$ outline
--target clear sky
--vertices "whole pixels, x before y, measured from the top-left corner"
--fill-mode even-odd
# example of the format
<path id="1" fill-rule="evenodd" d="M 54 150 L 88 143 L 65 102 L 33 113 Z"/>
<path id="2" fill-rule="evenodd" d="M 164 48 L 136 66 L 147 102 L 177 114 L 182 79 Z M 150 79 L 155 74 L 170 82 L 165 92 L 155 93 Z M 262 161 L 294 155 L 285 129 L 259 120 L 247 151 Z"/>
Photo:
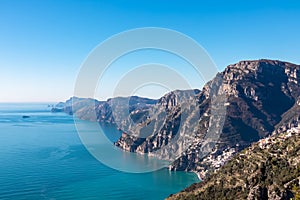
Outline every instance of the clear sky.
<path id="1" fill-rule="evenodd" d="M 129 29 L 145 27 L 160 27 L 173 29 L 181 32 L 193 38 L 206 49 L 216 64 L 219 70 L 223 70 L 227 65 L 241 60 L 267 58 L 287 61 L 300 64 L 300 1 L 272 1 L 240 0 L 206 1 L 128 0 L 84 1 L 68 0 L 30 1 L 0 0 L 0 102 L 14 102 L 63 101 L 73 95 L 74 83 L 82 63 L 92 49 L 110 36 Z M 202 87 L 203 81 L 195 79 L 192 82 L 193 87 Z M 169 58 L 158 52 L 156 60 L 162 61 L 161 57 Z M 109 92 L 105 93 L 100 97 L 104 99 L 110 96 Z M 129 61 L 125 59 L 123 65 L 129 65 Z M 180 72 L 180 66 L 176 67 Z M 107 86 L 107 91 L 111 90 Z"/>

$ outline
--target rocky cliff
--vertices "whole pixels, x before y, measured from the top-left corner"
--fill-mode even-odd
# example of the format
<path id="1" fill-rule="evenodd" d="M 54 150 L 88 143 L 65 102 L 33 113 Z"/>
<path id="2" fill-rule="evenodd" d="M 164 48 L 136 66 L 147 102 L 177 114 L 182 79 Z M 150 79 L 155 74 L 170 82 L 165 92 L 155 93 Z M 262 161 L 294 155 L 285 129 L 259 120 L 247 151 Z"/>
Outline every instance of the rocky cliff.
<path id="1" fill-rule="evenodd" d="M 84 98 L 72 97 L 64 103 L 59 103 L 56 107 L 52 109 L 52 112 L 56 112 L 59 110 L 75 116 L 83 120 L 96 121 L 103 123 L 116 124 L 116 120 L 121 122 L 127 120 L 123 117 L 124 105 L 128 105 L 128 109 L 126 111 L 126 115 L 130 114 L 131 118 L 134 120 L 138 120 L 141 116 L 139 115 L 139 111 L 145 112 L 158 101 L 156 100 L 134 96 L 130 97 L 118 97 L 109 99 L 106 101 L 99 101 L 94 99 L 88 98 Z M 116 105 L 120 105 L 120 108 L 116 108 L 115 109 Z M 116 111 L 115 112 L 114 116 L 112 111 Z"/>
<path id="2" fill-rule="evenodd" d="M 300 81 L 300 66 L 285 62 L 269 60 L 258 60 L 254 61 L 244 61 L 228 66 L 223 72 L 218 74 L 215 79 L 207 83 L 199 93 L 178 93 L 172 92 L 164 96 L 157 103 L 165 102 L 167 115 L 159 132 L 155 130 L 149 137 L 136 137 L 131 134 L 124 134 L 116 144 L 118 146 L 126 150 L 141 153 L 154 152 L 163 147 L 170 142 L 172 138 L 183 133 L 177 129 L 180 127 L 187 127 L 184 132 L 194 138 L 188 142 L 189 146 L 175 161 L 170 167 L 171 170 L 178 170 L 197 171 L 204 178 L 210 171 L 214 171 L 220 167 L 234 155 L 238 152 L 247 147 L 252 143 L 277 131 L 284 125 L 289 124 L 287 128 L 296 125 L 299 118 L 299 107 Z M 215 120 L 212 124 L 212 117 L 217 118 L 212 113 L 212 106 L 213 96 L 221 94 L 226 94 L 226 102 L 223 102 L 226 109 L 226 114 L 221 131 L 217 141 L 209 153 L 203 154 L 203 143 L 206 136 L 210 129 L 215 123 L 219 123 L 220 119 Z M 188 99 L 192 99 L 199 103 L 194 107 L 185 108 L 184 102 Z M 179 121 L 185 113 L 186 109 L 198 122 L 192 121 L 185 117 L 183 121 Z M 148 123 L 139 125 L 146 128 Z M 153 118 L 152 121 L 159 121 L 159 118 Z M 168 151 L 174 152 L 173 148 Z M 213 131 L 220 131 L 214 128 Z M 179 99 L 184 99 L 180 103 Z M 196 115 L 193 110 L 197 111 Z"/>
<path id="3" fill-rule="evenodd" d="M 219 73 L 200 90 L 174 91 L 167 94 L 157 100 L 135 97 L 119 97 L 100 102 L 92 99 L 84 99 L 74 98 L 68 101 L 64 108 L 66 112 L 71 113 L 82 119 L 90 120 L 114 124 L 124 132 L 115 145 L 127 151 L 142 153 L 147 153 L 163 159 L 175 160 L 170 166 L 170 170 L 178 170 L 197 171 L 202 178 L 221 167 L 237 153 L 255 142 L 272 134 L 277 134 L 299 124 L 300 114 L 300 66 L 285 62 L 270 60 L 255 60 L 253 61 L 242 61 L 236 64 L 229 65 L 223 72 Z M 70 106 L 72 101 L 74 107 Z"/>

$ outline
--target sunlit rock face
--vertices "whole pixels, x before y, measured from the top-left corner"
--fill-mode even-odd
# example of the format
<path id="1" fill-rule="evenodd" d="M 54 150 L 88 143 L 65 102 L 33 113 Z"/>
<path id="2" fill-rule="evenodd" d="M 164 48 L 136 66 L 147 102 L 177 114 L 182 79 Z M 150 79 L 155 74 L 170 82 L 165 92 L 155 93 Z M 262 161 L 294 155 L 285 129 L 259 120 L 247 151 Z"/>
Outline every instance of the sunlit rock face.
<path id="1" fill-rule="evenodd" d="M 88 99 L 73 98 L 67 102 L 64 108 L 66 112 L 73 114 L 82 119 L 97 121 L 101 123 L 115 124 L 124 133 L 115 145 L 127 151 L 147 154 L 168 160 L 176 160 L 169 166 L 170 170 L 186 170 L 198 171 L 204 178 L 208 172 L 219 168 L 234 155 L 252 143 L 271 134 L 276 134 L 299 125 L 300 114 L 300 66 L 285 62 L 270 60 L 255 60 L 253 61 L 243 61 L 228 66 L 212 80 L 205 84 L 202 90 L 173 91 L 156 100 L 137 97 L 123 97 L 113 98 L 106 101 L 99 101 Z M 73 107 L 69 105 L 72 100 Z"/>
<path id="2" fill-rule="evenodd" d="M 130 133 L 120 139 L 116 144 L 118 147 L 126 146 L 126 150 L 141 153 L 146 153 L 153 152 L 167 144 L 179 133 L 178 126 L 184 126 L 192 128 L 195 133 L 191 135 L 194 137 L 189 147 L 183 153 L 169 168 L 173 170 L 193 170 L 201 172 L 205 176 L 208 171 L 216 169 L 220 167 L 236 153 L 248 146 L 253 142 L 265 137 L 278 130 L 275 126 L 280 124 L 282 120 L 282 115 L 288 111 L 292 112 L 296 115 L 285 116 L 284 120 L 288 121 L 286 129 L 295 126 L 300 112 L 294 112 L 298 107 L 300 90 L 299 79 L 299 75 L 300 67 L 291 63 L 269 60 L 257 60 L 255 61 L 242 61 L 236 64 L 230 65 L 221 73 L 218 74 L 215 79 L 207 83 L 199 93 L 171 92 L 160 99 L 157 103 L 161 105 L 167 113 L 163 127 L 159 132 L 154 128 L 151 136 L 145 138 L 133 137 Z M 226 115 L 224 125 L 218 141 L 210 153 L 201 154 L 201 150 L 203 139 L 209 130 L 211 119 L 211 102 L 212 96 L 218 94 L 226 94 L 226 101 L 224 104 L 226 108 Z M 183 101 L 187 101 L 194 98 L 198 103 L 198 120 L 195 124 L 185 117 L 185 121 L 180 121 L 180 117 L 184 108 L 180 107 Z M 147 126 L 147 123 L 140 125 Z M 212 88 L 216 92 L 211 92 Z M 156 110 L 159 112 L 163 110 Z"/>

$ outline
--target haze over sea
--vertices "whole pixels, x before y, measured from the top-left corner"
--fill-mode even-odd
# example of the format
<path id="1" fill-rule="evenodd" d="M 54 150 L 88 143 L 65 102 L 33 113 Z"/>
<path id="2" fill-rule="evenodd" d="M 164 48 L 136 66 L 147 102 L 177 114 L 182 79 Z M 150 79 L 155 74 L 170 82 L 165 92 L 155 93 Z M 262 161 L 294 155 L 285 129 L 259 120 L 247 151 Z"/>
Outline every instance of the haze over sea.
<path id="1" fill-rule="evenodd" d="M 17 200 L 26 199 L 34 200 L 37 199 L 57 199 L 61 200 L 70 199 L 99 199 L 103 200 L 108 199 L 128 199 L 132 200 L 149 199 L 162 199 L 173 193 L 177 192 L 191 184 L 198 181 L 197 177 L 194 173 L 176 172 L 170 172 L 166 169 L 161 170 L 149 173 L 133 174 L 121 172 L 110 168 L 102 164 L 89 154 L 78 137 L 72 116 L 62 113 L 51 113 L 49 108 L 46 103 L 40 104 L 22 104 L 0 103 L 0 200 L 11 199 Z M 108 135 L 116 136 L 118 132 L 114 127 L 103 127 Z M 31 116 L 28 118 L 22 118 L 22 116 Z M 88 123 L 83 120 L 82 123 Z"/>

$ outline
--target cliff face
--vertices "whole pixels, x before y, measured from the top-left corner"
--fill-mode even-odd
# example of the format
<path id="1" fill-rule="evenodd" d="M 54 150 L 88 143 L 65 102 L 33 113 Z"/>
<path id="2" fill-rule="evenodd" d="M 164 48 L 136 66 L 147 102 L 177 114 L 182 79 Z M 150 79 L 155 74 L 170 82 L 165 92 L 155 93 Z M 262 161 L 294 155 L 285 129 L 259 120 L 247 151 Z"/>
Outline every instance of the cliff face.
<path id="1" fill-rule="evenodd" d="M 128 151 L 142 153 L 149 153 L 163 159 L 172 159 L 182 153 L 177 144 L 181 141 L 185 142 L 187 144 L 188 139 L 184 136 L 191 136 L 187 134 L 183 135 L 187 131 L 192 132 L 198 126 L 199 114 L 199 108 L 197 103 L 200 90 L 187 90 L 185 91 L 173 91 L 160 98 L 157 103 L 148 109 L 146 113 L 143 111 L 137 111 L 143 113 L 141 119 L 135 123 L 128 123 L 129 125 L 127 129 L 121 129 L 127 133 L 123 134 L 119 141 L 115 143 L 115 145 Z M 185 148 L 183 144 L 181 148 Z M 194 136 L 190 139 L 194 139 L 195 135 Z M 184 123 L 181 122 L 185 119 Z M 173 142 L 174 145 L 170 144 Z"/>
<path id="2" fill-rule="evenodd" d="M 300 199 L 300 193 L 300 126 L 298 129 L 294 128 L 284 133 L 263 139 L 239 153 L 223 166 L 217 173 L 213 173 L 208 179 L 203 182 L 194 184 L 183 191 L 175 195 L 171 195 L 168 199 L 194 199 L 205 200 L 209 199 L 228 200 L 242 199 L 253 200 L 266 200 L 270 199 L 275 200 L 281 200 Z"/>
<path id="3" fill-rule="evenodd" d="M 202 178 L 221 167 L 237 153 L 256 141 L 269 135 L 279 133 L 299 124 L 300 114 L 300 66 L 285 62 L 269 60 L 257 60 L 253 61 L 242 61 L 236 64 L 230 65 L 204 86 L 202 90 L 174 91 L 167 94 L 157 100 L 136 97 L 114 98 L 102 102 L 91 99 L 85 99 L 73 98 L 65 104 L 64 110 L 69 113 L 74 113 L 78 118 L 114 124 L 124 132 L 115 145 L 127 151 L 142 153 L 148 153 L 163 159 L 175 160 L 170 166 L 170 170 L 178 170 L 197 171 Z"/>
<path id="4" fill-rule="evenodd" d="M 138 112 L 141 111 L 145 112 L 158 101 L 156 100 L 134 96 L 130 97 L 118 97 L 109 99 L 106 101 L 98 101 L 94 99 L 73 97 L 68 100 L 64 103 L 59 103 L 59 106 L 53 110 L 54 113 L 58 109 L 67 113 L 75 116 L 83 120 L 96 121 L 103 123 L 116 124 L 116 120 L 121 122 L 126 120 L 122 113 L 124 105 L 128 105 L 128 109 L 126 110 L 126 114 L 130 113 L 133 120 L 137 120 L 139 117 Z M 113 115 L 112 110 L 114 107 L 115 115 Z M 118 109 L 117 105 L 121 105 Z M 112 104 L 115 106 L 112 108 Z"/>
<path id="5" fill-rule="evenodd" d="M 278 132 L 279 127 L 275 130 L 275 126 L 289 122 L 290 126 L 294 126 L 299 118 L 299 107 L 300 81 L 300 66 L 285 62 L 266 60 L 259 60 L 255 61 L 243 61 L 228 67 L 214 79 L 206 84 L 200 93 L 170 93 L 161 98 L 157 103 L 163 103 L 166 107 L 167 116 L 164 121 L 161 129 L 157 132 L 154 130 L 151 136 L 145 138 L 135 137 L 131 134 L 124 134 L 116 144 L 118 146 L 126 150 L 142 153 L 152 152 L 162 147 L 178 134 L 181 135 L 181 131 L 178 131 L 178 126 L 185 127 L 189 127 L 185 131 L 193 131 L 193 134 L 188 134 L 194 139 L 189 141 L 189 147 L 175 161 L 170 167 L 171 170 L 189 170 L 198 171 L 203 178 L 211 171 L 217 169 L 238 152 L 256 141 L 269 135 L 273 132 Z M 215 94 L 226 94 L 226 102 L 223 102 L 226 107 L 226 115 L 224 119 L 224 124 L 217 142 L 210 153 L 203 155 L 199 155 L 203 150 L 202 144 L 209 130 L 212 125 L 211 102 Z M 185 108 L 183 105 L 187 99 L 193 99 L 198 102 L 197 107 L 186 109 L 197 119 L 197 123 L 193 122 L 188 118 L 184 118 L 186 121 L 181 121 Z M 148 123 L 139 125 L 146 127 Z M 197 114 L 191 111 L 197 109 Z M 221 120 L 217 119 L 216 124 Z M 180 103 L 179 99 L 183 99 Z"/>
<path id="6" fill-rule="evenodd" d="M 287 111 L 287 112 L 282 115 L 282 120 L 276 125 L 275 129 L 274 134 L 278 133 L 283 132 L 294 127 L 296 127 L 300 125 L 300 97 L 298 97 L 298 99 L 292 108 Z"/>

